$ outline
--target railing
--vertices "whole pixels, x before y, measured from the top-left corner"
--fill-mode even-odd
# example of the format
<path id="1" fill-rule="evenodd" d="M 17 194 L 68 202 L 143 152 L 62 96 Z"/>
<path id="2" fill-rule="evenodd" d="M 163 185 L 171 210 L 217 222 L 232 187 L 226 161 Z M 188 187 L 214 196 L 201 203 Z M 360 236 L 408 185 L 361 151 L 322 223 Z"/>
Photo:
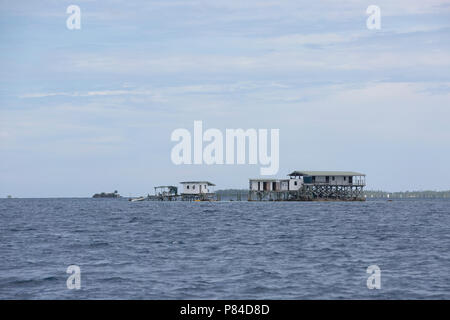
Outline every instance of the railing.
<path id="1" fill-rule="evenodd" d="M 364 186 L 366 185 L 365 181 L 354 181 L 351 183 L 347 182 L 339 183 L 336 181 L 332 181 L 328 182 L 314 182 L 302 183 L 305 185 L 327 185 L 346 186 Z"/>

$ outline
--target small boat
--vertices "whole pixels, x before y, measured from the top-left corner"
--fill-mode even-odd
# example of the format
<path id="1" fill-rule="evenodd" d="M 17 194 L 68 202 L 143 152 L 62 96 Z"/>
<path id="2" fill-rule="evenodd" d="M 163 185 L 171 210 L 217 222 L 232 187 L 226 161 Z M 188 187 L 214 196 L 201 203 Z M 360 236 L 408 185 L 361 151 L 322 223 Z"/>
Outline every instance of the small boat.
<path id="1" fill-rule="evenodd" d="M 134 202 L 139 201 L 143 201 L 147 199 L 147 197 L 141 197 L 139 198 L 129 199 L 129 201 Z"/>

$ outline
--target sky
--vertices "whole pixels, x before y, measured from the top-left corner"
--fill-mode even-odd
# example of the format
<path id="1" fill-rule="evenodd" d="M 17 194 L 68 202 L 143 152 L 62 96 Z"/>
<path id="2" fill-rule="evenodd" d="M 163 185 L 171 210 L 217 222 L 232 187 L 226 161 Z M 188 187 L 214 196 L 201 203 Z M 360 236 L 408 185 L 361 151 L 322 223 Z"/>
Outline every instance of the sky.
<path id="1" fill-rule="evenodd" d="M 248 178 L 260 177 L 260 165 L 174 165 L 171 160 L 171 151 L 175 144 L 169 139 L 176 128 L 185 128 L 192 132 L 195 120 L 202 120 L 204 129 L 280 129 L 280 170 L 275 177 L 284 178 L 292 170 L 348 170 L 366 173 L 367 189 L 394 191 L 450 190 L 450 0 L 346 1 L 185 0 L 137 1 L 114 0 L 110 1 L 76 0 L 0 1 L 0 197 L 87 197 L 97 192 L 118 190 L 123 196 L 151 194 L 154 186 L 172 184 L 188 180 L 208 180 L 217 184 L 216 189 L 248 188 Z M 79 5 L 81 12 L 81 30 L 69 30 L 66 25 L 68 5 Z M 371 4 L 381 8 L 381 30 L 368 30 L 366 9 Z"/>

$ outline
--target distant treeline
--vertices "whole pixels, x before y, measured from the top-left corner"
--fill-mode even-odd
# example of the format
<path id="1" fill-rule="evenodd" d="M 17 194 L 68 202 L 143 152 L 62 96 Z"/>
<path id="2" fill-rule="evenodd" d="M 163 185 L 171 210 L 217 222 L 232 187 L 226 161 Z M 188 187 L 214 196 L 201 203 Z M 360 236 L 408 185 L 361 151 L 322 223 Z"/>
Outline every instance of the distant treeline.
<path id="1" fill-rule="evenodd" d="M 446 191 L 433 191 L 429 190 L 423 191 L 415 191 L 393 192 L 379 191 L 369 190 L 363 191 L 368 198 L 450 198 L 450 190 Z"/>
<path id="2" fill-rule="evenodd" d="M 446 191 L 414 191 L 394 192 L 390 192 L 378 190 L 367 190 L 363 193 L 369 198 L 450 198 L 450 190 Z M 246 200 L 248 196 L 248 189 L 226 189 L 224 190 L 217 190 L 216 194 L 224 200 L 227 199 L 239 199 Z"/>
<path id="3" fill-rule="evenodd" d="M 107 193 L 103 192 L 101 193 L 97 193 L 92 196 L 94 198 L 120 198 L 120 195 L 116 189 L 113 193 Z"/>
<path id="4" fill-rule="evenodd" d="M 218 190 L 215 192 L 218 199 L 223 200 L 247 200 L 248 198 L 248 189 L 227 189 L 223 190 Z"/>

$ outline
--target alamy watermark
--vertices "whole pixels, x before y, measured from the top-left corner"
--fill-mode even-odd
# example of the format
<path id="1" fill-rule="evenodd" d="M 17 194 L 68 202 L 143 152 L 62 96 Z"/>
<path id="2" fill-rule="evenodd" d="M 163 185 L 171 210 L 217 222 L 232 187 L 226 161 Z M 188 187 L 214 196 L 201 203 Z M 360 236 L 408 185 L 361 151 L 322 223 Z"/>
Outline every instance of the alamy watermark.
<path id="1" fill-rule="evenodd" d="M 379 6 L 375 5 L 369 5 L 366 10 L 366 14 L 370 15 L 366 21 L 366 25 L 369 30 L 377 30 L 381 29 L 381 10 Z"/>
<path id="2" fill-rule="evenodd" d="M 67 267 L 66 273 L 70 274 L 70 275 L 67 280 L 66 283 L 67 288 L 71 290 L 75 289 L 78 290 L 81 288 L 81 270 L 79 266 L 77 265 L 71 265 Z"/>
<path id="3" fill-rule="evenodd" d="M 379 6 L 375 5 L 369 5 L 366 10 L 366 12 L 369 16 L 366 21 L 366 25 L 369 30 L 381 30 L 381 10 Z M 81 8 L 77 5 L 69 5 L 66 10 L 66 13 L 71 15 L 66 19 L 66 25 L 69 30 L 77 30 L 81 29 Z"/>
<path id="4" fill-rule="evenodd" d="M 274 175 L 278 173 L 279 167 L 279 129 L 270 129 L 270 153 L 269 155 L 268 134 L 268 129 L 225 129 L 225 151 L 224 148 L 224 134 L 219 129 L 211 128 L 203 132 L 203 121 L 194 121 L 193 138 L 189 130 L 182 128 L 174 130 L 171 135 L 171 141 L 178 142 L 172 149 L 171 154 L 171 160 L 176 165 L 204 164 L 209 165 L 216 164 L 220 165 L 225 164 L 229 165 L 240 164 L 250 164 L 254 165 L 261 164 L 260 175 Z M 208 142 L 207 146 L 203 147 L 203 142 Z M 193 146 L 193 160 L 192 157 L 192 144 Z"/>
<path id="5" fill-rule="evenodd" d="M 67 7 L 66 12 L 66 13 L 71 15 L 66 19 L 66 25 L 69 30 L 81 29 L 81 10 L 79 6 L 77 5 L 71 5 Z"/>
<path id="6" fill-rule="evenodd" d="M 381 289 L 381 269 L 376 265 L 371 265 L 367 268 L 366 272 L 370 275 L 367 280 L 367 288 L 370 289 Z"/>

